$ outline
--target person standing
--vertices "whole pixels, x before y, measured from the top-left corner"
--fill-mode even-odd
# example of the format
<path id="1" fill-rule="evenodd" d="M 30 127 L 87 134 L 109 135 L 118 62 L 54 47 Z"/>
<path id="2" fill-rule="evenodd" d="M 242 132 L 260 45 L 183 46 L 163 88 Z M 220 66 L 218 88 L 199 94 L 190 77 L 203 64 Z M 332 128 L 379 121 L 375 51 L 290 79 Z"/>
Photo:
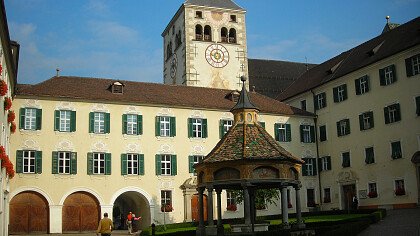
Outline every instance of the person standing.
<path id="1" fill-rule="evenodd" d="M 127 215 L 126 223 L 128 228 L 128 233 L 131 234 L 132 234 L 132 219 L 133 217 L 132 212 L 128 212 L 130 213 Z"/>
<path id="2" fill-rule="evenodd" d="M 104 215 L 103 219 L 100 220 L 97 231 L 97 235 L 101 234 L 101 236 L 110 236 L 112 231 L 114 228 L 114 226 L 112 220 L 108 218 L 108 213 L 104 213 Z"/>

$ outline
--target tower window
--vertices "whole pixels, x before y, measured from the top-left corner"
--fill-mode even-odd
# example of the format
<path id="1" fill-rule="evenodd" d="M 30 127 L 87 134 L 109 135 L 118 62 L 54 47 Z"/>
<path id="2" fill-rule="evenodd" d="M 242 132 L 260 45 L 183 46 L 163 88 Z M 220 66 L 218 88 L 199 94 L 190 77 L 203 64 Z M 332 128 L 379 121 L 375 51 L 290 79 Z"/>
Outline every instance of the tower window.
<path id="1" fill-rule="evenodd" d="M 199 41 L 203 40 L 203 29 L 201 25 L 196 25 L 195 29 L 196 37 L 195 39 L 197 40 L 201 40 Z"/>
<path id="2" fill-rule="evenodd" d="M 223 42 L 227 43 L 228 41 L 228 32 L 227 28 L 223 27 L 222 26 L 221 33 L 221 42 Z"/>
<path id="3" fill-rule="evenodd" d="M 236 22 L 237 20 L 236 15 L 230 15 L 230 21 L 232 22 Z"/>
<path id="4" fill-rule="evenodd" d="M 229 31 L 229 43 L 236 43 L 236 30 L 233 28 L 232 27 Z"/>
<path id="5" fill-rule="evenodd" d="M 202 19 L 203 18 L 202 15 L 202 11 L 196 11 L 195 17 L 198 18 Z"/>
<path id="6" fill-rule="evenodd" d="M 211 27 L 208 25 L 207 24 L 204 28 L 204 41 L 210 41 L 212 40 L 211 31 Z"/>

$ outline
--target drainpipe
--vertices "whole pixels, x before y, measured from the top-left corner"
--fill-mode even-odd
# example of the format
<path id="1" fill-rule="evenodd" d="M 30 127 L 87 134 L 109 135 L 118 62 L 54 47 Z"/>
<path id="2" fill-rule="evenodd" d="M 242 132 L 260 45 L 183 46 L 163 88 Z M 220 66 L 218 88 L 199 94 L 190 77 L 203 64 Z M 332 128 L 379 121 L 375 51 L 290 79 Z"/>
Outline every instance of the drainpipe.
<path id="1" fill-rule="evenodd" d="M 319 171 L 322 167 L 320 168 L 319 146 L 318 137 L 317 117 L 315 106 L 314 108 L 314 115 L 315 113 L 314 122 L 315 127 L 314 129 L 315 133 L 316 151 L 316 159 L 317 163 L 316 164 L 318 168 L 317 173 L 318 171 L 318 175 L 319 193 L 319 200 L 320 198 L 319 205 L 321 210 L 322 202 L 322 196 L 321 177 L 321 171 Z M 312 89 L 310 90 L 313 96 L 313 100 L 315 98 L 315 94 L 313 90 Z M 315 101 L 314 102 L 315 104 Z"/>

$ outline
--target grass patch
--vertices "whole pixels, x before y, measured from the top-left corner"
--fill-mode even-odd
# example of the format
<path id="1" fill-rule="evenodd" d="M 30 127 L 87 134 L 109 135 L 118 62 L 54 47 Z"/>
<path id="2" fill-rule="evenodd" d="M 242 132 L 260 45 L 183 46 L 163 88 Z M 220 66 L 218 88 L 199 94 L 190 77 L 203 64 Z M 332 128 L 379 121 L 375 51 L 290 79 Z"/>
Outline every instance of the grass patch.
<path id="1" fill-rule="evenodd" d="M 328 222 L 334 222 L 347 220 L 352 219 L 369 216 L 369 214 L 341 214 L 339 215 L 325 215 L 311 216 L 303 217 L 305 223 Z M 280 219 L 277 219 L 273 220 L 268 220 L 268 223 L 269 221 L 271 225 L 278 225 L 282 224 L 282 220 Z M 295 222 L 298 220 L 295 218 L 289 218 L 290 223 L 291 222 Z"/>

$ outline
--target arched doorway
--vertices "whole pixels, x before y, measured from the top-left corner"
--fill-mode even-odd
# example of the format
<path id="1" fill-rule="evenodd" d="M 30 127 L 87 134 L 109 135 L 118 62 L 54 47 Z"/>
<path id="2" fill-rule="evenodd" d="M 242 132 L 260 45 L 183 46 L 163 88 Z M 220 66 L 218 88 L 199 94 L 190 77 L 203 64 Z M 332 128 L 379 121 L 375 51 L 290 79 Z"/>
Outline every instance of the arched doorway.
<path id="1" fill-rule="evenodd" d="M 198 194 L 194 194 L 191 199 L 191 207 L 192 221 L 198 222 L 199 220 L 199 209 Z M 207 210 L 207 196 L 205 195 L 203 195 L 204 221 L 207 221 L 208 217 Z"/>
<path id="2" fill-rule="evenodd" d="M 75 192 L 67 197 L 63 204 L 62 213 L 62 218 L 63 232 L 67 233 L 74 232 L 91 232 L 97 230 L 98 222 L 100 218 L 100 208 L 99 203 L 95 197 L 89 193 L 85 192 Z"/>
<path id="3" fill-rule="evenodd" d="M 127 191 L 118 196 L 114 202 L 112 219 L 114 223 L 114 226 L 118 229 L 127 229 L 125 222 L 127 216 L 129 212 L 135 213 L 136 217 L 141 216 L 141 220 L 135 223 L 139 223 L 139 228 L 142 229 L 147 228 L 151 223 L 150 206 L 148 201 L 145 196 L 138 192 L 134 191 Z"/>
<path id="4" fill-rule="evenodd" d="M 37 234 L 42 233 L 48 233 L 49 217 L 49 208 L 47 200 L 40 194 L 36 192 L 30 191 L 26 191 L 18 194 L 12 198 L 9 205 L 10 209 L 9 222 L 9 234 L 26 234 L 33 233 Z"/>

